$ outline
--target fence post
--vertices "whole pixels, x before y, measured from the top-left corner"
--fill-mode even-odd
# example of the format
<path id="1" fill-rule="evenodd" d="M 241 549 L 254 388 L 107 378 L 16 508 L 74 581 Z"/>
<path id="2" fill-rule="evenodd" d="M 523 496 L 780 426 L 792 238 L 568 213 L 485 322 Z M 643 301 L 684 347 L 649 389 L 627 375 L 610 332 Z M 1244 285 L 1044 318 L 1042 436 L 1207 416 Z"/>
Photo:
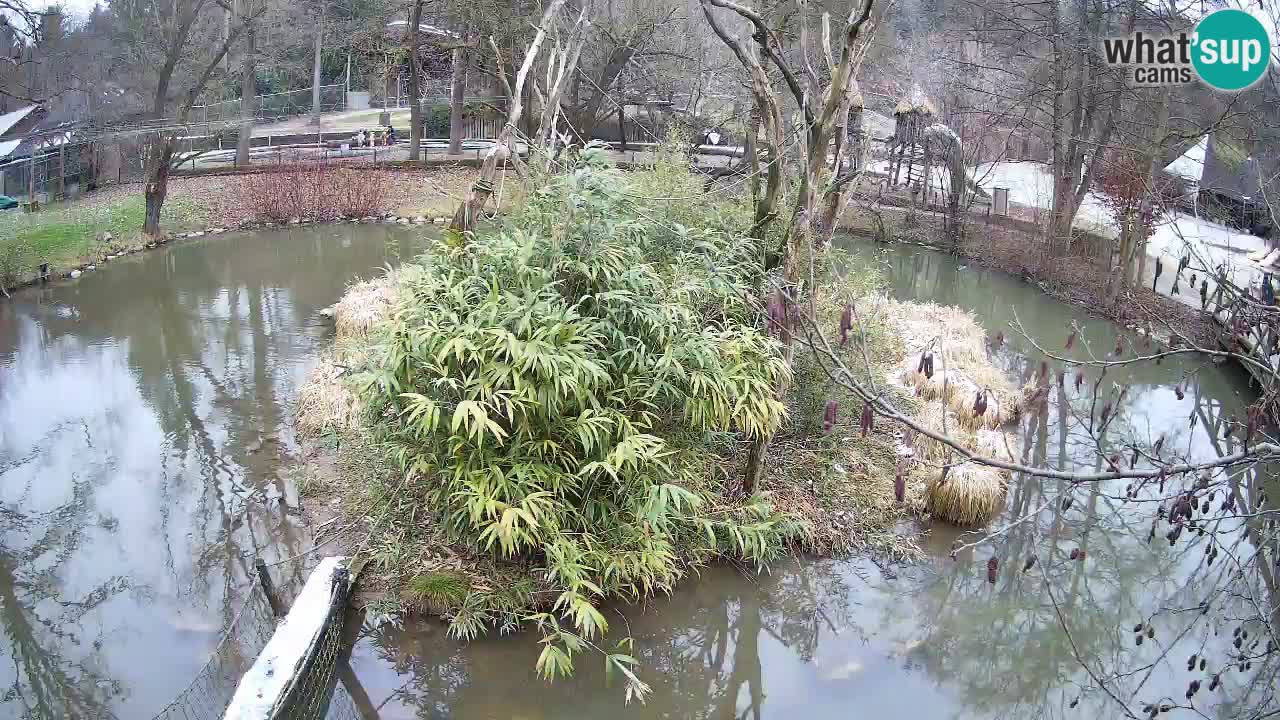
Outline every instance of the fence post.
<path id="1" fill-rule="evenodd" d="M 255 567 L 261 587 L 268 600 L 269 604 L 274 616 L 279 617 L 285 615 L 283 608 L 275 592 L 273 583 L 271 579 L 265 562 L 260 558 L 255 560 Z"/>
<path id="2" fill-rule="evenodd" d="M 65 144 L 59 146 L 58 157 L 59 155 L 59 169 L 58 192 L 59 197 L 65 198 L 66 194 L 65 185 Z"/>

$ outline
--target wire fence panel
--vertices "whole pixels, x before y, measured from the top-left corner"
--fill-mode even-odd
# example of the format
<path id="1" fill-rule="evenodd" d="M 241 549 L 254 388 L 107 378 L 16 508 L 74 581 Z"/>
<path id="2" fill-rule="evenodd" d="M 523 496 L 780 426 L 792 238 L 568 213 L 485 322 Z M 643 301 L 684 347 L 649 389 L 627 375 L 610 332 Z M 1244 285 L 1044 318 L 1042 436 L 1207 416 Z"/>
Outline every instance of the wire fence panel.
<path id="1" fill-rule="evenodd" d="M 312 88 L 255 96 L 255 119 L 260 120 L 278 120 L 312 112 L 314 108 Z M 194 120 L 200 122 L 231 122 L 241 119 L 241 99 L 236 99 L 193 107 L 191 115 Z M 331 112 L 344 110 L 346 105 L 345 86 L 340 84 L 320 86 L 320 112 Z"/>
<path id="2" fill-rule="evenodd" d="M 249 668 L 276 630 L 277 621 L 266 593 L 258 584 L 254 583 L 236 617 L 223 633 L 222 639 L 202 670 L 182 692 L 155 716 L 152 720 L 221 720 L 225 710 L 235 692 L 243 673 Z"/>
<path id="3" fill-rule="evenodd" d="M 343 646 L 343 626 L 350 589 L 350 576 L 346 568 L 339 567 L 334 573 L 332 579 L 329 610 L 322 633 L 295 674 L 272 720 L 325 720 L 331 709 L 339 710 L 331 704 L 338 678 L 337 666 Z M 354 710 L 354 702 L 349 705 Z"/>

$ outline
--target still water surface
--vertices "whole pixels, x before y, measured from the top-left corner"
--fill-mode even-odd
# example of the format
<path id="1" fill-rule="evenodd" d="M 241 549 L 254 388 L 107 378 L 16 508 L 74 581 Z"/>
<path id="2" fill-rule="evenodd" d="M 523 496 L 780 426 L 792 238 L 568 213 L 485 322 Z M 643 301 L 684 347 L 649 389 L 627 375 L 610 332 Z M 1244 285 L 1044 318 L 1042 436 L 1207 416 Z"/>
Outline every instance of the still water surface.
<path id="1" fill-rule="evenodd" d="M 71 283 L 24 292 L 0 306 L 0 680 L 0 717 L 149 718 L 196 674 L 234 609 L 254 557 L 288 557 L 307 546 L 293 480 L 300 472 L 291 411 L 298 389 L 330 329 L 319 313 L 354 277 L 413 253 L 417 240 L 397 228 L 346 226 L 222 237 L 134 256 Z M 456 643 L 436 621 L 361 628 L 339 676 L 366 718 L 705 718 L 872 717 L 971 718 L 1116 717 L 1119 710 L 1089 684 L 1076 653 L 1100 674 L 1147 665 L 1140 697 L 1182 694 L 1185 656 L 1219 640 L 1197 629 L 1176 640 L 1189 614 L 1160 615 L 1158 640 L 1135 648 L 1130 627 L 1160 607 L 1188 607 L 1200 601 L 1199 545 L 1146 544 L 1147 527 L 1120 499 L 1122 488 L 1077 487 L 1070 511 L 1053 501 L 1069 489 L 1056 482 L 1028 482 L 1012 487 L 1005 519 L 1037 515 L 1006 534 L 993 552 L 1011 569 L 1035 547 L 1049 576 L 1003 572 L 994 588 L 984 578 L 990 547 L 948 558 L 956 530 L 920 527 L 930 560 L 919 567 L 884 570 L 866 559 L 783 562 L 763 577 L 715 567 L 641 608 L 614 608 L 613 628 L 629 628 L 653 694 L 646 705 L 624 708 L 596 658 L 583 655 L 574 678 L 547 686 L 532 673 L 538 645 L 531 633 Z M 1019 318 L 1049 346 L 1061 347 L 1070 318 L 1081 320 L 1102 355 L 1114 343 L 1116 329 L 1004 275 L 960 268 L 950 257 L 910 247 L 883 251 L 856 245 L 857 262 L 881 264 L 893 294 L 969 307 L 989 329 Z M 1171 361 L 1111 376 L 1130 387 L 1121 436 L 1169 435 L 1166 443 L 1205 457 L 1233 451 L 1211 428 L 1225 416 L 1242 414 L 1249 393 L 1236 369 Z M 1078 418 L 1054 399 L 1047 414 L 1019 426 L 1029 458 L 1070 467 L 1094 461 Z M 1016 375 L 1039 366 L 1028 346 L 1013 336 L 999 358 Z M 1187 400 L 1176 401 L 1172 386 L 1191 374 Z M 1064 560 L 1073 547 L 1088 548 L 1087 564 Z"/>

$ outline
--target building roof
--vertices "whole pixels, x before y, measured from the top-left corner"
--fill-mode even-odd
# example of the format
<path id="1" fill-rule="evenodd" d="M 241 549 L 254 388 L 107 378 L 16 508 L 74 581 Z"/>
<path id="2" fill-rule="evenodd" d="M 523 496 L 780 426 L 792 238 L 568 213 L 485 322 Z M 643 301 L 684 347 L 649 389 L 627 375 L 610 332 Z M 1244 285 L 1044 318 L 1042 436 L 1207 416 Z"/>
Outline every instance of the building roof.
<path id="1" fill-rule="evenodd" d="M 1208 144 L 1208 135 L 1202 137 L 1167 165 L 1164 169 L 1166 173 L 1192 183 L 1200 184 L 1204 170 L 1206 153 Z"/>
<path id="2" fill-rule="evenodd" d="M 1248 153 L 1248 150 L 1228 141 L 1224 141 L 1216 133 L 1209 136 L 1200 181 L 1200 187 L 1238 200 L 1261 200 L 1261 169 L 1256 158 Z"/>
<path id="3" fill-rule="evenodd" d="M 14 140 L 0 141 L 0 161 L 2 161 L 10 156 L 18 147 L 22 143 L 22 139 L 12 139 Z"/>
<path id="4" fill-rule="evenodd" d="M 31 105 L 0 116 L 0 136 L 2 136 L 24 119 L 39 107 L 38 105 Z"/>

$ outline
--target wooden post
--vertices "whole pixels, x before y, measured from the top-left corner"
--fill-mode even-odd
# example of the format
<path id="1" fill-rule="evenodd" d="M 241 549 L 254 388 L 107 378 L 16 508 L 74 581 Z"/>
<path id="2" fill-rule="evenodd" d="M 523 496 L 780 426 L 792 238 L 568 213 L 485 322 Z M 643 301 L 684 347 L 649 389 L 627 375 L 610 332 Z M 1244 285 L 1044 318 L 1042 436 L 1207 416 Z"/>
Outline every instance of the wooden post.
<path id="1" fill-rule="evenodd" d="M 286 614 L 277 596 L 265 562 L 261 558 L 255 560 L 255 566 L 261 587 L 267 598 L 273 613 L 277 617 L 281 617 Z"/>
<path id="2" fill-rule="evenodd" d="M 65 198 L 66 194 L 65 189 L 65 143 L 60 145 L 58 153 L 59 163 L 58 197 Z"/>

